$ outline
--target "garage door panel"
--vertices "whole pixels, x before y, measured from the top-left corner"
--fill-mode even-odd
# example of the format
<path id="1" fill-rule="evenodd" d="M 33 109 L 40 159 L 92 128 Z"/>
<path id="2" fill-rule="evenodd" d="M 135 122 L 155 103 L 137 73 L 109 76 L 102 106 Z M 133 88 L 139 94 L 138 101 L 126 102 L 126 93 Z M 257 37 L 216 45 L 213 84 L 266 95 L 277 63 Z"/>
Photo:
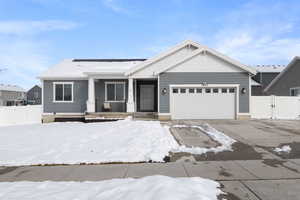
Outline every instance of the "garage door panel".
<path id="1" fill-rule="evenodd" d="M 210 93 L 206 93 L 207 88 L 201 88 L 203 93 L 188 93 L 189 89 L 187 88 L 185 93 L 180 93 L 180 87 L 177 93 L 171 93 L 171 113 L 173 119 L 234 119 L 236 111 L 235 106 L 236 93 L 229 93 L 229 89 L 224 93 L 222 93 L 222 88 L 219 88 L 218 93 L 213 93 L 213 89 L 210 90 Z M 195 92 L 197 91 L 195 88 Z"/>

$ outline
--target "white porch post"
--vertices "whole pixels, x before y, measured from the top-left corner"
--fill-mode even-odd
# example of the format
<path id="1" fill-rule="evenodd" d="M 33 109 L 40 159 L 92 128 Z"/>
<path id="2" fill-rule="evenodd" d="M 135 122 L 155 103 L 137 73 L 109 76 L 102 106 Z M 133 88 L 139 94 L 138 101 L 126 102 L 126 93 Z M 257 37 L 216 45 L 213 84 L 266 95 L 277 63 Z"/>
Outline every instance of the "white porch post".
<path id="1" fill-rule="evenodd" d="M 91 113 L 95 112 L 95 85 L 94 78 L 89 77 L 88 84 L 88 95 L 87 108 L 87 112 Z"/>
<path id="2" fill-rule="evenodd" d="M 131 112 L 130 113 L 134 112 L 134 99 L 133 95 L 134 97 L 133 92 L 133 80 L 134 79 L 130 78 L 128 80 L 128 93 L 127 108 L 127 112 Z"/>

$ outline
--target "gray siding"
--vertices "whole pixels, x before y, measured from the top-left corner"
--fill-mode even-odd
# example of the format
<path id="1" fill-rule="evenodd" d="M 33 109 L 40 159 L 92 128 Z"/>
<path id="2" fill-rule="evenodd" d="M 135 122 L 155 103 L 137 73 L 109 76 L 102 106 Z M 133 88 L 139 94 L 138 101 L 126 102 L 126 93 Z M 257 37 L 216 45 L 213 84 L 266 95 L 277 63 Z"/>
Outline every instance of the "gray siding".
<path id="1" fill-rule="evenodd" d="M 296 87 L 300 87 L 300 60 L 297 60 L 289 69 L 289 70 L 284 73 L 281 77 L 267 92 L 268 95 L 287 96 L 290 96 L 290 88 Z"/>
<path id="2" fill-rule="evenodd" d="M 160 81 L 159 86 L 161 91 L 164 87 L 168 90 L 166 95 L 160 95 L 160 113 L 170 113 L 169 98 L 169 84 L 199 84 L 205 82 L 209 84 L 239 84 L 240 88 L 246 88 L 247 90 L 246 94 L 241 94 L 240 91 L 238 92 L 239 96 L 239 113 L 249 113 L 249 75 L 246 73 L 209 73 L 211 72 L 203 73 L 191 73 L 185 72 L 187 73 L 165 73 L 161 74 L 159 79 Z"/>
<path id="3" fill-rule="evenodd" d="M 42 100 L 41 102 L 42 89 L 38 86 L 36 85 L 27 92 L 27 101 L 30 101 L 27 103 L 32 104 L 41 104 Z M 37 96 L 35 95 L 36 93 L 37 95 Z"/>
<path id="4" fill-rule="evenodd" d="M 252 95 L 255 96 L 259 96 L 266 95 L 263 92 L 263 91 L 271 82 L 279 73 L 280 72 L 258 72 L 253 78 L 255 81 L 261 84 L 261 86 L 253 86 L 252 89 Z"/>
<path id="5" fill-rule="evenodd" d="M 95 89 L 96 107 L 96 112 L 103 112 L 103 104 L 105 101 L 105 82 L 125 82 L 125 98 L 126 96 L 125 102 L 112 102 L 111 104 L 112 110 L 110 111 L 115 112 L 126 112 L 127 93 L 128 89 L 127 90 L 128 85 L 128 81 L 127 80 L 123 80 L 117 79 L 119 80 L 97 80 L 95 84 Z"/>
<path id="6" fill-rule="evenodd" d="M 54 113 L 52 112 L 59 113 L 82 113 L 86 111 L 86 102 L 88 98 L 88 81 L 86 80 L 59 80 L 51 81 L 45 80 L 44 83 L 44 106 L 43 111 L 46 113 Z M 53 82 L 72 82 L 74 83 L 73 88 L 73 102 L 71 103 L 54 103 L 53 100 Z"/>

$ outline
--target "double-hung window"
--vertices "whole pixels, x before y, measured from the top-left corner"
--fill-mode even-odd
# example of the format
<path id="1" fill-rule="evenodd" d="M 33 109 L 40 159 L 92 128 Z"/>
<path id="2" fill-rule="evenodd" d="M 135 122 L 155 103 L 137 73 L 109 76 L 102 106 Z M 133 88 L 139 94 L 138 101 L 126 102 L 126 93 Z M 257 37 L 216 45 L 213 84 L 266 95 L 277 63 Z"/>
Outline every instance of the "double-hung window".
<path id="1" fill-rule="evenodd" d="M 73 82 L 54 82 L 53 86 L 54 96 L 53 94 L 54 102 L 73 102 Z"/>
<path id="2" fill-rule="evenodd" d="M 290 91 L 290 95 L 293 96 L 300 96 L 300 87 L 295 87 L 297 88 L 291 88 Z"/>
<path id="3" fill-rule="evenodd" d="M 125 82 L 105 82 L 105 101 L 108 102 L 124 102 L 125 100 Z"/>

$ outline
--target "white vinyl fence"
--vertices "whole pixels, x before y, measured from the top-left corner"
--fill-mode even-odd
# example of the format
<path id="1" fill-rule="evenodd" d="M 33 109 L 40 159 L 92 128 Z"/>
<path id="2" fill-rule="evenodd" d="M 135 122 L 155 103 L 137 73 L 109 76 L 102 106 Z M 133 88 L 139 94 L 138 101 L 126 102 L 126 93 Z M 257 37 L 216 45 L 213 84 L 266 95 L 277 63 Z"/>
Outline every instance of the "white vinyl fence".
<path id="1" fill-rule="evenodd" d="M 0 126 L 6 125 L 21 124 L 40 123 L 41 121 L 42 107 L 41 105 L 30 105 L 26 106 L 6 106 L 0 107 Z"/>
<path id="2" fill-rule="evenodd" d="M 300 119 L 300 97 L 282 96 L 252 96 L 251 99 L 251 114 L 252 118 L 263 119 Z"/>

